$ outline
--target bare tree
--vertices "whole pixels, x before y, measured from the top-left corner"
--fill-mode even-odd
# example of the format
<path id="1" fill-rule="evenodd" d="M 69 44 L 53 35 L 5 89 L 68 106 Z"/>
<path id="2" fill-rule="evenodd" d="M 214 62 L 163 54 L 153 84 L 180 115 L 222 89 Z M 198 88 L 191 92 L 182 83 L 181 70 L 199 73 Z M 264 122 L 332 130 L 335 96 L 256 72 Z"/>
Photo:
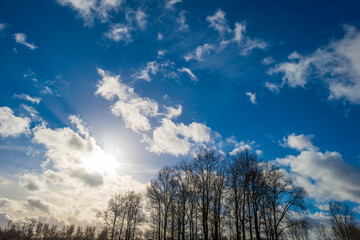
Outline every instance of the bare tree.
<path id="1" fill-rule="evenodd" d="M 152 216 L 157 218 L 157 224 L 158 222 L 157 231 L 157 235 L 159 240 L 166 240 L 167 236 L 169 216 L 171 213 L 171 205 L 175 197 L 176 191 L 177 186 L 174 173 L 172 169 L 168 167 L 166 167 L 160 170 L 158 175 L 156 179 L 152 180 L 150 185 L 147 189 L 147 195 L 149 200 L 149 204 L 156 209 L 156 216 Z"/>
<path id="2" fill-rule="evenodd" d="M 115 194 L 108 202 L 107 209 L 106 207 L 105 211 L 101 212 L 98 213 L 98 217 L 101 217 L 109 230 L 110 230 L 110 240 L 114 240 L 116 232 L 117 225 L 120 217 L 122 206 L 123 208 L 124 203 L 123 198 L 121 194 Z"/>
<path id="3" fill-rule="evenodd" d="M 267 208 L 265 216 L 265 220 L 267 223 L 267 235 L 269 239 L 278 240 L 284 234 L 286 230 L 294 225 L 294 221 L 291 221 L 290 210 L 297 212 L 305 209 L 304 200 L 306 196 L 306 193 L 303 188 L 294 185 L 294 184 L 290 178 L 285 177 L 282 171 L 274 168 L 270 168 L 267 175 L 268 193 L 265 208 Z"/>
<path id="4" fill-rule="evenodd" d="M 330 202 L 329 205 L 329 212 L 331 220 L 333 233 L 336 239 L 341 240 L 353 240 L 360 239 L 360 229 L 358 223 L 355 218 L 354 212 L 351 211 L 348 204 L 347 203 L 335 202 Z"/>

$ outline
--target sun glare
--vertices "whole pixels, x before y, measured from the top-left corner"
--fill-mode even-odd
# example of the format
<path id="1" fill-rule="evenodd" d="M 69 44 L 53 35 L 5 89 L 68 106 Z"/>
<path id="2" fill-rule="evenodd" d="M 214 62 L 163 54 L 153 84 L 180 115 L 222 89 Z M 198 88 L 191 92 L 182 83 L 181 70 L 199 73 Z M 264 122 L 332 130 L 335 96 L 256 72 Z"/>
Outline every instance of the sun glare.
<path id="1" fill-rule="evenodd" d="M 117 162 L 115 158 L 111 155 L 100 150 L 97 151 L 96 151 L 91 155 L 83 159 L 83 164 L 86 169 L 93 172 L 108 173 L 108 174 L 116 172 L 115 171 L 117 166 Z"/>

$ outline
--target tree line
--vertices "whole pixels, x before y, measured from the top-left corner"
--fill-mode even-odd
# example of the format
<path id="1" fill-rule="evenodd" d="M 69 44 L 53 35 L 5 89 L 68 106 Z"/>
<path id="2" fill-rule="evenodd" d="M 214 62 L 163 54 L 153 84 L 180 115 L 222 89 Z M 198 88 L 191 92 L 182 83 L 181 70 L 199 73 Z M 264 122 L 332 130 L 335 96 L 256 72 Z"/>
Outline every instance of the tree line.
<path id="1" fill-rule="evenodd" d="M 260 240 L 264 239 L 273 240 L 287 239 L 300 240 L 312 239 L 327 240 L 360 240 L 360 229 L 359 224 L 348 204 L 339 202 L 330 202 L 328 212 L 331 226 L 322 225 L 312 226 L 305 220 L 303 213 L 307 208 L 305 202 L 307 195 L 303 188 L 295 184 L 285 171 L 277 168 L 269 163 L 258 158 L 256 154 L 246 151 L 233 155 L 225 156 L 213 150 L 203 149 L 194 156 L 191 160 L 183 161 L 177 165 L 161 169 L 147 187 L 146 197 L 132 191 L 117 194 L 110 199 L 105 209 L 97 214 L 104 224 L 97 227 L 76 227 L 72 225 L 63 227 L 62 229 L 33 221 L 20 225 L 10 222 L 6 228 L 0 229 L 0 239 L 36 239 L 43 240 L 78 239 L 129 240 L 150 238 L 160 240 L 199 240 L 203 239 L 220 240 Z"/>

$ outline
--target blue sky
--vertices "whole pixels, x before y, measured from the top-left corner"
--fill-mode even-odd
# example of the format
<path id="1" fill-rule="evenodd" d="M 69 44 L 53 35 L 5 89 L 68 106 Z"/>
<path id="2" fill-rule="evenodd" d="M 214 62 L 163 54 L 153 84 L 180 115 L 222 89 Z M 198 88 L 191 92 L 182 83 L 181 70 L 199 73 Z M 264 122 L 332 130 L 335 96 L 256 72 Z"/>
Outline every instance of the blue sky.
<path id="1" fill-rule="evenodd" d="M 205 145 L 227 153 L 248 149 L 256 152 L 263 158 L 285 168 L 294 179 L 307 190 L 315 207 L 308 216 L 325 220 L 324 204 L 331 199 L 350 201 L 355 211 L 360 212 L 360 126 L 360 40 L 358 6 L 357 1 L 276 1 L 243 2 L 239 1 L 190 1 L 182 0 L 149 1 L 51 0 L 27 1 L 13 0 L 0 3 L 0 175 L 0 220 L 30 216 L 47 216 L 49 221 L 82 222 L 94 212 L 75 214 L 82 209 L 97 208 L 83 203 L 88 199 L 103 203 L 112 193 L 129 188 L 144 191 L 145 185 L 162 166 L 174 164 Z M 72 208 L 64 207 L 62 202 L 75 202 Z M 73 196 L 80 192 L 84 197 Z"/>

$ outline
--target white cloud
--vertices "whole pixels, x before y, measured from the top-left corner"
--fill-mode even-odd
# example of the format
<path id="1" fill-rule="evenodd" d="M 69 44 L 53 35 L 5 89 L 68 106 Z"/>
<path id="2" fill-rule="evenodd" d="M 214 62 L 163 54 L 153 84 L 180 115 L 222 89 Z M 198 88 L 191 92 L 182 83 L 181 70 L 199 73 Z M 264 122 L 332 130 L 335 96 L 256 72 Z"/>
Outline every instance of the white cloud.
<path id="1" fill-rule="evenodd" d="M 215 48 L 215 46 L 211 44 L 206 43 L 206 44 L 199 46 L 196 48 L 194 53 L 188 53 L 188 54 L 184 56 L 185 61 L 189 61 L 193 59 L 197 60 L 198 61 L 202 61 L 204 56 L 209 55 L 211 51 L 213 51 Z"/>
<path id="2" fill-rule="evenodd" d="M 245 23 L 240 23 L 236 22 L 234 30 L 230 29 L 227 22 L 225 18 L 225 14 L 222 10 L 218 10 L 213 16 L 209 16 L 205 19 L 210 23 L 210 27 L 214 29 L 219 32 L 221 38 L 211 43 L 204 44 L 197 47 L 194 52 L 187 53 L 184 57 L 185 61 L 189 61 L 193 59 L 198 61 L 202 61 L 204 56 L 208 56 L 213 52 L 218 53 L 222 51 L 227 48 L 237 49 L 239 52 L 239 54 L 245 56 L 251 53 L 255 49 L 263 49 L 267 48 L 269 44 L 265 41 L 260 39 L 254 39 L 249 37 L 245 35 L 246 27 Z M 227 36 L 226 33 L 234 35 L 232 36 Z"/>
<path id="3" fill-rule="evenodd" d="M 157 38 L 159 41 L 163 40 L 163 35 L 160 33 L 157 34 Z"/>
<path id="4" fill-rule="evenodd" d="M 139 9 L 136 11 L 129 9 L 126 13 L 126 17 L 128 24 L 129 25 L 133 25 L 133 22 L 135 22 L 138 27 L 143 30 L 146 28 L 147 22 L 147 14 L 143 11 L 140 9 Z"/>
<path id="5" fill-rule="evenodd" d="M 246 150 L 252 150 L 252 146 L 250 144 L 243 142 L 245 141 L 240 141 L 240 142 L 235 144 L 235 148 L 229 153 L 232 155 L 234 155 L 240 152 L 242 152 Z"/>
<path id="6" fill-rule="evenodd" d="M 263 64 L 266 65 L 270 65 L 276 61 L 272 58 L 274 57 L 269 56 L 267 57 L 265 57 L 262 61 Z"/>
<path id="7" fill-rule="evenodd" d="M 69 117 L 70 122 L 75 125 L 79 133 L 86 137 L 90 136 L 89 135 L 89 130 L 86 125 L 83 121 L 79 116 L 71 115 Z"/>
<path id="8" fill-rule="evenodd" d="M 225 143 L 226 145 L 231 146 L 232 149 L 230 153 L 228 154 L 234 155 L 241 152 L 246 151 L 250 151 L 254 150 L 255 141 L 246 141 L 248 142 L 242 141 L 238 142 L 234 136 L 232 136 L 227 138 L 226 137 Z M 263 151 L 259 150 L 254 151 L 259 155 L 261 155 Z M 224 143 L 221 143 L 221 145 L 224 145 Z"/>
<path id="9" fill-rule="evenodd" d="M 139 75 L 136 77 L 139 79 L 143 79 L 148 82 L 152 81 L 151 80 L 149 73 L 150 75 L 150 73 L 154 75 L 155 74 L 157 73 L 159 66 L 159 64 L 155 61 L 150 61 L 152 62 L 148 62 L 146 67 L 142 70 L 141 71 Z"/>
<path id="10" fill-rule="evenodd" d="M 154 76 L 159 73 L 160 75 L 161 73 L 163 77 L 170 79 L 174 79 L 178 77 L 177 73 L 179 70 L 175 68 L 176 66 L 174 62 L 167 60 L 165 61 L 158 61 L 160 62 L 155 61 L 151 61 L 147 62 L 146 66 L 142 68 L 139 72 L 134 74 L 133 76 L 138 79 L 142 79 L 148 82 L 152 82 L 152 76 Z M 161 56 L 166 53 L 162 50 L 159 50 L 161 51 L 157 53 Z M 158 58 L 160 58 L 159 56 L 158 54 Z"/>
<path id="11" fill-rule="evenodd" d="M 244 24 L 239 23 L 235 23 L 234 36 L 233 40 L 237 42 L 237 43 L 241 43 L 243 41 L 245 30 L 246 32 L 246 25 Z"/>
<path id="12" fill-rule="evenodd" d="M 275 83 L 271 83 L 267 81 L 265 83 L 265 87 L 266 87 L 271 91 L 275 93 L 279 93 L 280 89 L 279 91 L 280 86 L 279 85 Z"/>
<path id="13" fill-rule="evenodd" d="M 0 107 L 0 136 L 6 137 L 13 136 L 15 137 L 20 135 L 21 134 L 25 133 L 26 134 L 30 132 L 29 128 L 30 126 L 30 119 L 25 117 L 24 118 L 15 116 L 10 108 L 6 107 Z"/>
<path id="14" fill-rule="evenodd" d="M 39 113 L 34 107 L 23 104 L 21 104 L 20 107 L 24 109 L 30 117 L 32 121 L 42 121 L 42 119 L 39 115 Z"/>
<path id="15" fill-rule="evenodd" d="M 163 57 L 166 53 L 168 51 L 160 49 L 157 51 L 157 57 L 159 58 L 163 58 Z"/>
<path id="16" fill-rule="evenodd" d="M 246 39 L 240 49 L 242 55 L 247 55 L 253 50 L 257 48 L 262 50 L 267 48 L 268 47 L 268 43 L 266 41 L 258 39 L 252 39 L 248 37 L 244 38 Z"/>
<path id="17" fill-rule="evenodd" d="M 153 100 L 146 98 L 142 98 L 134 93 L 133 89 L 124 84 L 120 82 L 120 76 L 118 75 L 113 76 L 109 73 L 101 69 L 98 69 L 98 73 L 103 77 L 100 82 L 97 86 L 96 94 L 99 94 L 108 100 L 114 99 L 116 95 L 118 99 L 110 108 L 113 114 L 117 116 L 122 116 L 126 126 L 136 132 L 147 131 L 151 129 L 150 123 L 148 117 L 152 117 L 158 115 L 158 107 L 157 103 Z"/>
<path id="18" fill-rule="evenodd" d="M 152 117 L 157 116 L 158 112 L 158 104 L 154 100 L 146 98 L 137 97 L 125 102 L 120 100 L 114 103 L 111 107 L 112 113 L 116 116 L 122 116 L 125 123 L 126 127 L 131 129 L 135 132 L 149 131 L 151 127 L 148 117 Z"/>
<path id="19" fill-rule="evenodd" d="M 185 17 L 186 11 L 182 10 L 183 11 L 180 11 L 179 15 L 176 20 L 176 21 L 179 25 L 179 30 L 182 31 L 187 31 L 189 30 L 189 26 L 190 25 L 186 24 L 186 15 Z"/>
<path id="20" fill-rule="evenodd" d="M 182 106 L 178 105 L 177 108 L 165 106 L 166 112 L 159 112 L 158 102 L 145 97 L 140 97 L 132 90 L 134 89 L 128 87 L 120 81 L 120 75 L 113 76 L 108 72 L 98 69 L 98 71 L 102 78 L 97 86 L 96 94 L 99 94 L 108 100 L 115 100 L 115 103 L 110 106 L 112 113 L 116 116 L 121 116 L 124 122 L 126 127 L 131 129 L 137 133 L 142 133 L 144 143 L 148 144 L 147 149 L 152 152 L 159 153 L 168 153 L 176 155 L 183 154 L 187 154 L 194 145 L 210 141 L 210 137 L 211 129 L 203 124 L 193 122 L 188 125 L 182 123 L 176 124 L 171 119 L 180 115 L 182 111 Z M 150 123 L 150 118 L 157 118 L 166 116 L 160 120 L 161 125 L 153 129 Z M 161 67 L 165 66 L 169 67 L 169 63 L 165 62 L 160 64 Z M 146 132 L 152 130 L 152 138 Z M 131 95 L 126 93 L 131 91 Z M 131 89 L 130 91 L 125 89 Z"/>
<path id="21" fill-rule="evenodd" d="M 50 214 L 52 214 L 53 210 L 53 205 L 49 203 L 40 197 L 38 196 L 30 196 L 27 198 L 26 205 L 26 206 L 30 208 L 32 210 L 37 210 Z"/>
<path id="22" fill-rule="evenodd" d="M 191 80 L 196 82 L 197 80 L 198 82 L 198 79 L 189 68 L 188 68 L 183 67 L 177 70 L 180 72 L 184 72 L 188 74 L 190 76 Z"/>
<path id="23" fill-rule="evenodd" d="M 13 35 L 15 36 L 14 37 L 16 42 L 25 46 L 31 49 L 32 50 L 36 49 L 38 47 L 33 44 L 26 41 L 27 35 L 23 33 L 17 33 Z"/>
<path id="24" fill-rule="evenodd" d="M 21 187 L 29 191 L 37 191 L 44 190 L 46 187 L 46 183 L 42 180 L 40 179 L 38 175 L 30 173 L 23 174 L 25 175 L 20 176 L 20 181 L 19 183 Z"/>
<path id="25" fill-rule="evenodd" d="M 147 15 L 141 10 L 137 10 L 135 14 L 136 24 L 137 22 L 137 24 L 140 29 L 145 29 L 146 27 L 147 21 L 146 19 Z"/>
<path id="26" fill-rule="evenodd" d="M 166 116 L 166 118 L 170 119 L 175 118 L 181 115 L 182 111 L 182 106 L 180 105 L 178 105 L 177 108 L 171 107 L 165 107 L 167 111 Z"/>
<path id="27" fill-rule="evenodd" d="M 29 95 L 25 94 L 14 94 L 14 98 L 19 99 L 21 99 L 29 101 L 33 103 L 34 104 L 39 104 L 41 100 L 41 98 L 37 97 L 30 97 Z"/>
<path id="28" fill-rule="evenodd" d="M 111 100 L 115 99 L 115 97 L 119 98 L 121 100 L 128 100 L 137 95 L 134 93 L 134 89 L 124 84 L 120 81 L 120 75 L 112 75 L 109 73 L 99 68 L 97 68 L 97 72 L 102 78 L 97 85 L 97 89 L 95 93 L 96 95 L 100 95 L 106 99 L 107 100 Z"/>
<path id="29" fill-rule="evenodd" d="M 251 103 L 255 105 L 257 104 L 256 99 L 256 93 L 246 92 L 246 95 L 249 96 L 250 100 Z"/>
<path id="30" fill-rule="evenodd" d="M 159 153 L 168 153 L 172 154 L 176 156 L 180 155 L 184 155 L 189 152 L 192 145 L 192 142 L 197 143 L 205 143 L 210 141 L 211 129 L 203 124 L 194 122 L 188 125 L 182 124 L 184 123 L 176 124 L 169 119 L 165 118 L 161 120 L 161 126 L 157 127 L 153 132 L 152 139 L 144 137 L 146 138 L 143 140 L 149 144 L 148 150 L 152 152 Z"/>
<path id="31" fill-rule="evenodd" d="M 276 163 L 282 166 L 286 166 L 290 168 L 290 173 L 292 173 L 298 183 L 303 186 L 310 196 L 319 201 L 326 201 L 333 199 L 341 201 L 346 200 L 352 201 L 360 203 L 360 186 L 357 184 L 360 180 L 360 169 L 354 166 L 350 165 L 343 161 L 341 154 L 337 152 L 327 152 L 323 153 L 318 151 L 303 150 L 299 155 L 295 156 L 291 155 L 281 159 L 277 159 Z"/>
<path id="32" fill-rule="evenodd" d="M 105 176 L 112 173 L 112 172 L 116 167 L 116 162 L 113 157 L 105 152 L 101 147 L 97 145 L 96 141 L 89 133 L 82 120 L 73 115 L 69 117 L 70 121 L 77 126 L 78 132 L 76 132 L 68 127 L 55 129 L 50 129 L 43 125 L 35 127 L 33 130 L 34 136 L 33 140 L 37 143 L 42 144 L 47 148 L 46 155 L 49 162 L 44 167 L 50 164 L 50 166 L 55 170 L 48 170 L 44 171 L 44 176 L 53 182 L 64 181 L 71 182 L 72 185 L 76 179 L 85 186 L 96 187 L 103 185 Z M 100 166 L 99 161 L 103 161 Z"/>
<path id="33" fill-rule="evenodd" d="M 166 1 L 165 4 L 165 8 L 173 10 L 174 9 L 174 5 L 177 3 L 182 3 L 182 0 L 164 0 Z"/>
<path id="34" fill-rule="evenodd" d="M 345 26 L 345 35 L 342 39 L 334 40 L 327 45 L 319 48 L 311 54 L 303 56 L 296 52 L 289 55 L 289 60 L 291 61 L 281 63 L 269 70 L 269 74 L 278 73 L 283 73 L 282 85 L 287 84 L 291 87 L 304 87 L 311 79 L 320 78 L 328 87 L 330 94 L 329 99 L 344 99 L 353 104 L 360 104 L 360 33 L 356 28 L 349 26 Z"/>
<path id="35" fill-rule="evenodd" d="M 4 23 L 0 23 L 0 31 L 4 30 L 6 28 L 6 24 Z"/>
<path id="36" fill-rule="evenodd" d="M 58 3 L 63 6 L 67 6 L 78 12 L 79 16 L 83 18 L 86 24 L 90 25 L 93 21 L 95 18 L 99 18 L 103 21 L 108 21 L 110 14 L 110 12 L 117 11 L 121 5 L 123 1 L 121 0 L 57 0 Z"/>
<path id="37" fill-rule="evenodd" d="M 225 12 L 219 9 L 213 16 L 209 16 L 205 19 L 210 23 L 210 27 L 219 32 L 220 36 L 222 36 L 223 37 L 225 33 L 230 33 L 231 31 L 227 23 L 227 21 L 225 18 Z"/>
<path id="38" fill-rule="evenodd" d="M 313 135 L 303 135 L 305 134 L 296 135 L 295 133 L 291 133 L 286 139 L 284 136 L 283 141 L 285 142 L 281 143 L 282 146 L 287 147 L 298 150 L 298 151 L 307 150 L 312 151 L 316 151 L 319 149 L 313 145 L 312 142 Z"/>
<path id="39" fill-rule="evenodd" d="M 129 26 L 118 23 L 119 24 L 112 24 L 108 32 L 105 33 L 104 36 L 116 42 L 118 42 L 121 40 L 127 43 L 132 42 L 131 29 L 131 27 Z"/>

